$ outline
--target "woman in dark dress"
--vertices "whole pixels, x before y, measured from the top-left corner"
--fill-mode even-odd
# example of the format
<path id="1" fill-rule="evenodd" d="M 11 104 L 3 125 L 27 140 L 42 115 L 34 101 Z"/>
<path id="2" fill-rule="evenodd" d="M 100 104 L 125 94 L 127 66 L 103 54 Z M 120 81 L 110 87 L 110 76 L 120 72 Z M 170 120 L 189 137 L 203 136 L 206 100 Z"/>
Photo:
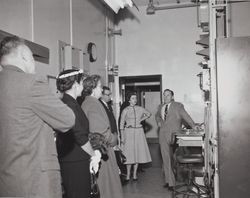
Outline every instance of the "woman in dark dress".
<path id="1" fill-rule="evenodd" d="M 101 155 L 99 151 L 94 151 L 90 143 L 88 138 L 89 132 L 89 123 L 87 118 L 85 114 L 77 102 L 76 98 L 81 95 L 83 88 L 82 84 L 84 75 L 82 70 L 77 70 L 69 69 L 71 70 L 66 70 L 60 73 L 57 79 L 57 88 L 62 94 L 62 101 L 66 104 L 72 109 L 74 113 L 76 118 L 75 122 L 75 126 L 69 131 L 65 133 L 57 133 L 56 142 L 58 152 L 58 156 L 61 169 L 62 180 L 64 191 L 64 196 L 68 198 L 89 198 L 90 192 L 90 169 L 94 168 L 96 172 L 97 170 Z"/>

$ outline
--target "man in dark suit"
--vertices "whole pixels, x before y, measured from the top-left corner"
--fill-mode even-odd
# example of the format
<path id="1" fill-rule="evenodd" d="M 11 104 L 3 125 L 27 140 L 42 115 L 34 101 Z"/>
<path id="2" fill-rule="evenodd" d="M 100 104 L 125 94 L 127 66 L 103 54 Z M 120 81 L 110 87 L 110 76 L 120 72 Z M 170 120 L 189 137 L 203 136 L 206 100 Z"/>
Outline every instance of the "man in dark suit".
<path id="1" fill-rule="evenodd" d="M 111 96 L 112 94 L 109 87 L 105 86 L 103 86 L 103 89 L 101 98 L 99 99 L 100 101 L 104 107 L 109 119 L 110 123 L 111 131 L 113 134 L 117 134 L 118 132 L 116 121 L 115 116 L 114 118 L 113 110 L 111 104 Z"/>
<path id="2" fill-rule="evenodd" d="M 111 96 L 112 94 L 110 88 L 106 86 L 103 86 L 103 89 L 101 98 L 99 99 L 102 104 L 104 107 L 106 112 L 109 119 L 111 130 L 112 133 L 117 135 L 118 137 L 118 145 L 120 145 L 120 138 L 115 117 L 113 113 L 113 110 L 111 104 Z M 126 169 L 125 165 L 121 163 L 119 159 L 118 154 L 116 151 L 117 150 L 117 146 L 114 147 L 114 148 L 116 156 L 117 162 L 118 165 L 121 172 L 121 176 L 126 174 Z M 122 176 L 121 179 L 122 184 L 125 184 L 124 178 Z"/>
<path id="3" fill-rule="evenodd" d="M 156 114 L 156 121 L 159 128 L 160 126 L 159 139 L 161 153 L 163 161 L 163 167 L 165 178 L 165 183 L 164 187 L 169 188 L 169 190 L 173 190 L 173 187 L 175 183 L 175 180 L 171 165 L 170 150 L 170 146 L 172 138 L 172 134 L 175 132 L 181 131 L 182 126 L 182 122 L 183 120 L 192 128 L 196 130 L 200 129 L 198 128 L 200 127 L 196 126 L 194 122 L 184 108 L 183 104 L 174 101 L 174 93 L 173 91 L 169 89 L 165 89 L 163 95 L 164 99 L 164 103 L 160 105 L 159 104 L 158 110 Z"/>
<path id="4" fill-rule="evenodd" d="M 74 126 L 75 119 L 74 112 L 64 104 L 50 92 L 47 79 L 38 78 L 35 74 L 35 63 L 30 49 L 25 43 L 25 41 L 15 36 L 16 37 L 7 37 L 3 39 L 0 45 L 0 63 L 3 68 L 0 72 L 0 88 L 1 92 L 0 97 L 0 197 L 47 197 L 60 198 L 62 197 L 60 177 L 60 172 L 54 138 L 53 128 L 64 133 Z"/>

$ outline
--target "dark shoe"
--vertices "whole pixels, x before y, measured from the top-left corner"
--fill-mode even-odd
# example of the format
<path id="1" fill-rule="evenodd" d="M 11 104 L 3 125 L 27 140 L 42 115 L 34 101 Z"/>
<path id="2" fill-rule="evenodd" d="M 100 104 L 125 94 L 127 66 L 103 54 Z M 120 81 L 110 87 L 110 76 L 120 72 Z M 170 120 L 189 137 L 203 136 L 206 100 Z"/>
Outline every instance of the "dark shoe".
<path id="1" fill-rule="evenodd" d="M 121 181 L 121 183 L 123 186 L 129 183 L 129 180 L 125 180 L 125 179 Z"/>
<path id="2" fill-rule="evenodd" d="M 133 178 L 133 181 L 138 181 L 138 178 Z"/>
<path id="3" fill-rule="evenodd" d="M 165 188 L 169 188 L 169 184 L 167 183 L 164 185 L 162 186 Z"/>
<path id="4" fill-rule="evenodd" d="M 168 189 L 170 191 L 174 191 L 174 190 L 173 186 L 169 186 Z"/>
<path id="5" fill-rule="evenodd" d="M 126 178 L 124 180 L 125 182 L 129 182 L 131 180 Z"/>

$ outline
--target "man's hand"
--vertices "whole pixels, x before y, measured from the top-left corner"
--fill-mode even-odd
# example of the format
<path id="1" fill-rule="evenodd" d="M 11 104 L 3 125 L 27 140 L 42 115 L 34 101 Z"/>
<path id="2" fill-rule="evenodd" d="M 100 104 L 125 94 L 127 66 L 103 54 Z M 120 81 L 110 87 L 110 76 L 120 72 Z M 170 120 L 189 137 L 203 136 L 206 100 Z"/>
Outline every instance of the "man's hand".
<path id="1" fill-rule="evenodd" d="M 201 131 L 201 126 L 196 124 L 193 128 L 194 131 L 197 132 Z"/>
<path id="2" fill-rule="evenodd" d="M 99 169 L 99 165 L 101 158 L 101 154 L 99 150 L 96 150 L 94 151 L 95 155 L 91 157 L 90 165 L 89 169 L 90 167 L 90 172 L 93 173 L 97 173 Z"/>

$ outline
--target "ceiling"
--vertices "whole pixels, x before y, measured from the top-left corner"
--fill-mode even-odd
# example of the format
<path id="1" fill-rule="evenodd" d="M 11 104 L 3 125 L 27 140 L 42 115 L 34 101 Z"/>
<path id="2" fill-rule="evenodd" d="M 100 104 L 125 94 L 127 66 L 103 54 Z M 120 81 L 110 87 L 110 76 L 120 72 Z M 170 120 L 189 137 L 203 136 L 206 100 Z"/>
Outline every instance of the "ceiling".
<path id="1" fill-rule="evenodd" d="M 170 4 L 183 3 L 189 3 L 192 1 L 190 0 L 153 0 L 154 5 Z M 144 6 L 148 5 L 149 1 L 150 0 L 133 0 L 137 6 Z"/>

